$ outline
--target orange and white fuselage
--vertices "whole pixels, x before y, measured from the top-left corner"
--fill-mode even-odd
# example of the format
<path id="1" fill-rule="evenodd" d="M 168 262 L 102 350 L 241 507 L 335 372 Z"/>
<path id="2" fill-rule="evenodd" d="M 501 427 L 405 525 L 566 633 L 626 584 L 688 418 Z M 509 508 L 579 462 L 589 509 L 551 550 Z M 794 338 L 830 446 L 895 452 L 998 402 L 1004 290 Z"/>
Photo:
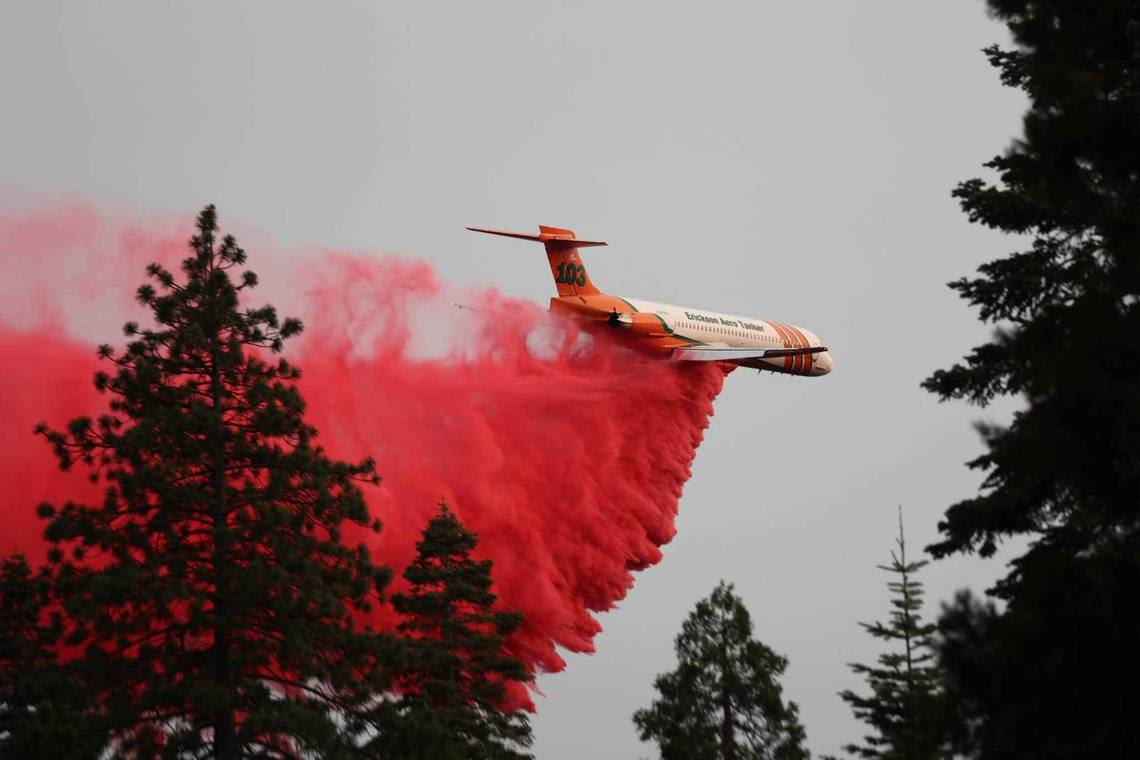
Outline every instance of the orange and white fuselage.
<path id="1" fill-rule="evenodd" d="M 539 235 L 469 227 L 475 231 L 544 243 L 558 293 L 550 302 L 550 310 L 601 323 L 624 333 L 639 346 L 681 361 L 714 361 L 793 375 L 816 376 L 828 374 L 833 366 L 830 354 L 813 332 L 795 325 L 603 294 L 591 281 L 579 254 L 579 248 L 606 245 L 602 242 L 578 240 L 571 230 L 541 226 Z"/>

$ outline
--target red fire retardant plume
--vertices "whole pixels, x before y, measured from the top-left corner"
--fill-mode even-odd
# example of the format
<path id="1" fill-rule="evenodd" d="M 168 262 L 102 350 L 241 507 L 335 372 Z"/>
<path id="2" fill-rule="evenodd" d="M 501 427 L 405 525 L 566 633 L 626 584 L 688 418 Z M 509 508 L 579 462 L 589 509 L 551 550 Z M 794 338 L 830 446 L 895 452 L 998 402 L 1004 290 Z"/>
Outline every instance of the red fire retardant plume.
<path id="1" fill-rule="evenodd" d="M 504 607 L 524 613 L 524 625 L 511 641 L 512 651 L 537 671 L 559 671 L 565 666 L 554 645 L 578 652 L 591 652 L 599 625 L 592 612 L 610 609 L 632 586 L 632 574 L 661 560 L 660 546 L 673 537 L 679 498 L 723 380 L 721 369 L 672 363 L 630 350 L 604 328 L 597 333 L 550 315 L 532 302 L 505 298 L 491 291 L 461 295 L 472 308 L 458 309 L 449 302 L 457 297 L 425 263 L 401 258 L 311 252 L 294 265 L 241 235 L 264 287 L 254 292 L 257 304 L 267 300 L 306 323 L 306 333 L 286 350 L 300 368 L 309 417 L 330 455 L 347 460 L 373 456 L 384 482 L 367 493 L 371 508 L 385 525 L 379 536 L 368 536 L 378 560 L 400 572 L 414 554 L 414 544 L 442 497 L 479 537 L 479 554 L 492 560 L 496 589 Z M 0 217 L 0 260 L 11 277 L 0 292 L 0 486 L 4 490 L 2 551 L 23 550 L 36 559 L 45 554 L 34 509 L 41 500 L 92 499 L 99 491 L 79 473 L 60 474 L 46 445 L 30 434 L 38 420 L 59 428 L 75 415 L 100 413 L 106 402 L 91 387 L 96 342 L 118 342 L 118 331 L 90 336 L 91 328 L 146 316 L 129 303 L 146 261 L 157 259 L 172 267 L 184 256 L 186 231 L 168 221 L 120 223 L 83 206 Z M 379 621 L 391 626 L 395 613 L 382 609 Z"/>

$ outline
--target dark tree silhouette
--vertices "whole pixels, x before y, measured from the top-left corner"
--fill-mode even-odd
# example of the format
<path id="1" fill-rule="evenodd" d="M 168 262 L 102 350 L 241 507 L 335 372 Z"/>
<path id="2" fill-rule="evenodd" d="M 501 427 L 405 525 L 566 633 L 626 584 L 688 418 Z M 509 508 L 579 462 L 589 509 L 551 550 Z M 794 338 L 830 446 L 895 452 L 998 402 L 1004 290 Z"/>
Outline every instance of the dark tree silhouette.
<path id="1" fill-rule="evenodd" d="M 51 611 L 51 576 L 44 570 L 34 571 L 22 555 L 14 555 L 0 562 L 0 758 L 96 758 L 103 748 L 106 738 L 86 728 L 82 720 L 84 708 L 82 684 L 77 681 L 79 673 L 59 661 L 58 648 L 63 629 L 61 617 Z"/>
<path id="2" fill-rule="evenodd" d="M 496 610 L 492 584 L 492 561 L 472 559 L 478 540 L 443 502 L 439 514 L 428 523 L 417 546 L 417 556 L 403 574 L 411 586 L 407 593 L 392 595 L 393 604 L 404 619 L 397 629 L 409 638 L 407 661 L 396 680 L 401 694 L 395 703 L 381 704 L 379 715 L 395 713 L 397 719 L 382 718 L 377 722 L 399 727 L 389 734 L 381 733 L 369 748 L 378 756 L 428 760 L 504 760 L 530 758 L 523 750 L 533 742 L 527 713 L 504 707 L 508 684 L 529 682 L 532 678 L 522 662 L 507 653 L 504 639 L 522 623 L 521 613 Z"/>
<path id="3" fill-rule="evenodd" d="M 51 549 L 53 592 L 62 614 L 63 646 L 71 654 L 92 732 L 109 735 L 113 750 L 128 757 L 295 757 L 304 751 L 329 755 L 352 750 L 343 723 L 384 685 L 382 664 L 393 648 L 391 638 L 360 627 L 358 614 L 367 611 L 388 577 L 364 548 L 345 541 L 347 527 L 360 536 L 380 528 L 369 516 L 358 484 L 376 482 L 371 462 L 349 464 L 331 460 L 315 443 L 316 431 L 303 421 L 304 403 L 294 383 L 299 370 L 273 354 L 302 327 L 295 319 L 280 320 L 272 307 L 244 308 L 240 300 L 258 281 L 252 271 L 237 272 L 247 257 L 231 236 L 218 240 L 215 210 L 210 205 L 200 214 L 180 278 L 154 263 L 136 298 L 151 311 L 152 325 L 126 324 L 129 346 L 121 353 L 103 345 L 99 353 L 114 369 L 96 375 L 97 388 L 110 396 L 110 411 L 99 419 L 75 418 L 63 433 L 41 428 L 65 469 L 78 462 L 106 487 L 102 503 L 40 507 Z"/>
<path id="4" fill-rule="evenodd" d="M 1016 46 L 1010 51 L 991 46 L 986 52 L 1005 84 L 1022 89 L 1030 98 L 1022 139 L 986 165 L 998 175 L 995 183 L 973 178 L 954 192 L 972 221 L 1027 239 L 1027 248 L 980 267 L 978 276 L 951 284 L 996 330 L 993 338 L 953 367 L 935 373 L 924 385 L 943 399 L 961 398 L 983 405 L 1002 395 L 1020 395 L 1025 403 L 1009 425 L 980 424 L 987 451 L 970 465 L 986 473 L 981 494 L 951 506 L 941 524 L 942 539 L 930 549 L 936 556 L 973 551 L 989 557 L 1005 537 L 1023 536 L 1030 544 L 994 591 L 1009 606 L 967 628 L 950 663 L 990 662 L 997 670 L 987 682 L 951 670 L 961 702 L 982 710 L 963 734 L 980 740 L 969 751 L 984 758 L 1140 757 L 1140 691 L 1134 687 L 1140 672 L 1140 608 L 1135 598 L 1136 558 L 1140 553 L 1140 353 L 1133 349 L 1140 331 L 1140 148 L 1140 4 L 1123 0 L 1085 3 L 1074 0 L 989 0 L 990 11 L 1009 26 Z M 983 651 L 962 657 L 964 642 L 976 639 Z M 969 607 L 951 611 L 958 624 L 969 618 Z"/>
<path id="5" fill-rule="evenodd" d="M 788 661 L 754 638 L 751 617 L 742 602 L 733 592 L 733 586 L 722 581 L 708 598 L 700 601 L 683 625 L 675 644 L 679 668 L 656 678 L 655 687 L 660 695 L 649 708 L 636 711 L 633 720 L 643 741 L 656 740 L 663 760 L 686 760 L 690 758 L 722 758 L 726 760 L 806 760 L 810 755 L 803 746 L 805 735 L 795 703 L 784 703 L 779 679 Z"/>

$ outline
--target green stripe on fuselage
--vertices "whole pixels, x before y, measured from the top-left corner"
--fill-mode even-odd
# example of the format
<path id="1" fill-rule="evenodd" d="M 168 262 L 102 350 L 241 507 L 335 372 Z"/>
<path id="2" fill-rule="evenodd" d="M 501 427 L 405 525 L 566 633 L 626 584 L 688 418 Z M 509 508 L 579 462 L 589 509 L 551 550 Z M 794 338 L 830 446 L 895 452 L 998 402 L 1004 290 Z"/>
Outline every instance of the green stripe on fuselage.
<path id="1" fill-rule="evenodd" d="M 648 313 L 659 321 L 666 332 L 671 336 L 689 343 L 693 345 L 708 345 L 700 341 L 683 335 L 677 334 L 665 321 L 660 315 L 652 312 L 641 312 L 631 303 L 627 300 L 619 296 L 613 296 L 629 307 L 633 313 Z"/>

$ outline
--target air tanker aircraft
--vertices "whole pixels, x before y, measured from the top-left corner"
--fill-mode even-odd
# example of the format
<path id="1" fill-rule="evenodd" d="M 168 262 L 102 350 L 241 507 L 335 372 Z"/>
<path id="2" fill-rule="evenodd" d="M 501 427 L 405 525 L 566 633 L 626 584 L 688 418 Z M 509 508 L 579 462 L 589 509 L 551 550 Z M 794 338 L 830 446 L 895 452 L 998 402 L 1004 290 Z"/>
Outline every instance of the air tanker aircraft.
<path id="1" fill-rule="evenodd" d="M 538 235 L 469 227 L 473 231 L 544 243 L 558 295 L 550 300 L 550 310 L 604 323 L 627 334 L 641 346 L 683 361 L 712 361 L 794 375 L 819 376 L 828 374 L 834 365 L 828 351 L 813 332 L 793 325 L 626 298 L 602 293 L 592 282 L 578 252 L 578 248 L 608 245 L 602 241 L 579 240 L 571 230 L 540 225 Z"/>

